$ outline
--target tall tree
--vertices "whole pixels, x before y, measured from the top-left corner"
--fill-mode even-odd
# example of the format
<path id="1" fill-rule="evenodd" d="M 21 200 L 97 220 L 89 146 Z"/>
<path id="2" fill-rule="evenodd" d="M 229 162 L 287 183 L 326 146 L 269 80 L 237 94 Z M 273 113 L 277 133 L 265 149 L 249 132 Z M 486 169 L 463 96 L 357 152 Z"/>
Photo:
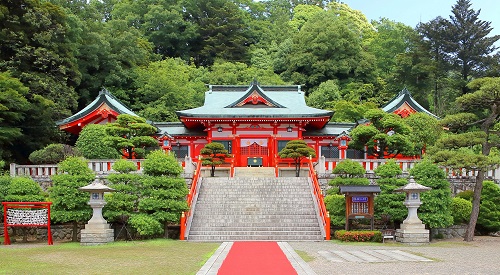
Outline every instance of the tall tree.
<path id="1" fill-rule="evenodd" d="M 338 14 L 336 9 L 314 13 L 312 17 L 308 19 L 297 33 L 293 35 L 290 46 L 284 49 L 284 57 L 283 64 L 277 68 L 285 71 L 280 71 L 284 79 L 305 85 L 306 89 L 315 88 L 321 83 L 331 79 L 337 79 L 342 82 L 355 78 L 361 82 L 373 80 L 372 75 L 374 68 L 374 57 L 363 48 L 363 30 L 358 21 L 348 16 Z M 284 41 L 284 47 L 290 42 Z"/>
<path id="2" fill-rule="evenodd" d="M 488 37 L 493 28 L 491 26 L 491 22 L 485 21 L 479 19 L 480 10 L 476 11 L 472 9 L 470 0 L 458 0 L 451 10 L 453 14 L 446 23 L 446 32 L 449 38 L 446 51 L 453 63 L 452 64 L 459 72 L 462 78 L 461 89 L 463 94 L 468 92 L 467 84 L 472 78 L 477 77 L 484 76 L 485 70 L 485 61 L 491 58 L 490 54 L 494 53 L 498 47 L 493 44 L 500 39 L 500 35 Z"/>
<path id="3" fill-rule="evenodd" d="M 251 42 L 248 31 L 248 26 L 245 25 L 244 14 L 234 2 L 229 0 L 210 0 L 204 1 L 190 0 L 186 0 L 184 4 L 185 14 L 184 12 L 185 20 L 197 26 L 197 37 L 190 42 L 191 52 L 190 56 L 192 57 L 197 65 L 211 65 L 218 58 L 229 61 L 248 62 L 248 57 L 247 50 Z"/>
<path id="4" fill-rule="evenodd" d="M 436 163 L 456 169 L 466 169 L 477 173 L 474 189 L 473 203 L 473 207 L 466 234 L 464 238 L 465 241 L 472 241 L 479 213 L 482 188 L 485 172 L 495 166 L 499 163 L 499 159 L 490 153 L 493 148 L 500 148 L 500 136 L 498 131 L 500 123 L 500 78 L 482 78 L 471 81 L 467 87 L 473 91 L 456 99 L 457 110 L 461 113 L 446 116 L 442 121 L 442 124 L 450 129 L 450 133 L 439 139 L 434 147 L 429 150 L 429 154 Z"/>
<path id="5" fill-rule="evenodd" d="M 12 149 L 13 141 L 20 139 L 23 135 L 22 131 L 20 127 L 25 116 L 29 108 L 29 103 L 26 97 L 29 91 L 18 79 L 11 77 L 8 72 L 1 72 L 0 75 L 0 160 L 12 160 L 13 154 Z"/>

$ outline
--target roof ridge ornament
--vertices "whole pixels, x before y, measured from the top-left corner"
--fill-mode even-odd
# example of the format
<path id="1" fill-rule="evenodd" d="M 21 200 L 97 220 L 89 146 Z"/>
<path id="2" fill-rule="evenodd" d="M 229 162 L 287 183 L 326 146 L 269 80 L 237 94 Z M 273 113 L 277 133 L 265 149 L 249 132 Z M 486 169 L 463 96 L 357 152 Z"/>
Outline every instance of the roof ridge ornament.
<path id="1" fill-rule="evenodd" d="M 250 86 L 255 86 L 253 85 L 257 86 L 260 86 L 260 84 L 255 77 L 250 84 Z"/>

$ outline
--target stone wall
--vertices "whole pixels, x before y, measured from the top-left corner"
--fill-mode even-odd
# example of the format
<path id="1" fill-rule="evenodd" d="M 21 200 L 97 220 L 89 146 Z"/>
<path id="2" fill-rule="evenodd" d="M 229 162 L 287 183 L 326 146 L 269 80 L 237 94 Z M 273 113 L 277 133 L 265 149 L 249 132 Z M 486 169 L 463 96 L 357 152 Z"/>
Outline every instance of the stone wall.
<path id="1" fill-rule="evenodd" d="M 17 242 L 23 242 L 23 228 L 27 233 L 27 241 L 47 241 L 47 227 L 8 227 L 9 237 L 12 243 Z M 72 241 L 73 224 L 63 224 L 61 225 L 52 225 L 51 228 L 52 237 L 54 242 L 59 241 Z M 78 241 L 80 237 L 80 230 L 84 228 L 83 224 L 78 227 Z M 0 236 L 3 236 L 3 223 L 0 223 L 1 231 Z"/>
<path id="2" fill-rule="evenodd" d="M 447 228 L 439 228 L 431 229 L 431 234 L 434 239 L 437 235 L 442 234 L 443 238 L 446 239 L 462 237 L 462 239 L 465 235 L 466 229 L 467 229 L 467 225 L 454 225 Z"/>
<path id="3" fill-rule="evenodd" d="M 14 229 L 13 227 L 8 227 L 9 235 L 11 243 L 19 242 L 23 242 L 23 228 L 27 231 L 27 241 L 47 241 L 47 229 L 46 227 L 18 227 Z M 72 240 L 72 236 L 73 224 L 62 224 L 60 225 L 52 225 L 51 228 L 52 237 L 54 242 L 63 242 Z M 119 237 L 120 240 L 130 239 L 130 237 L 137 239 L 141 238 L 137 236 L 127 236 L 127 231 L 123 229 L 121 224 L 113 224 L 112 227 L 114 231 L 115 237 Z M 168 238 L 174 239 L 178 239 L 180 234 L 180 226 L 176 225 L 168 225 Z M 80 234 L 82 229 L 84 229 L 84 224 L 82 224 L 78 227 L 77 238 L 80 242 Z M 0 223 L 0 236 L 3 237 L 3 223 Z M 129 233 L 133 231 L 129 229 Z M 120 236 L 116 236 L 119 232 Z M 157 237 L 163 237 L 162 235 Z"/>

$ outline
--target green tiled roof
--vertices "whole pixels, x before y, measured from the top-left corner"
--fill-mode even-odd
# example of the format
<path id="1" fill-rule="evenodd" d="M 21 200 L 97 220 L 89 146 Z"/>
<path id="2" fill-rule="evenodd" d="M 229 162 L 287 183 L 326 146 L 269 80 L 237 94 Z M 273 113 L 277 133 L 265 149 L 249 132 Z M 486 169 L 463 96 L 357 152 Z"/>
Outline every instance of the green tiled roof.
<path id="1" fill-rule="evenodd" d="M 305 137 L 324 136 L 324 137 L 329 136 L 335 136 L 333 137 L 339 136 L 343 134 L 347 134 L 353 129 L 356 124 L 354 123 L 340 123 L 330 122 L 324 126 L 322 129 L 309 130 L 303 133 L 304 138 Z"/>
<path id="2" fill-rule="evenodd" d="M 197 129 L 189 129 L 184 126 L 181 122 L 154 122 L 153 125 L 157 127 L 159 136 L 160 135 L 179 136 L 207 136 L 207 133 L 205 131 Z"/>
<path id="3" fill-rule="evenodd" d="M 396 110 L 407 101 L 408 105 L 418 112 L 422 112 L 427 114 L 433 117 L 438 118 L 440 117 L 438 117 L 427 110 L 423 107 L 417 102 L 415 100 L 411 95 L 411 94 L 405 87 L 399 94 L 392 99 L 385 105 L 382 108 L 385 112 L 390 113 L 394 112 Z"/>
<path id="4" fill-rule="evenodd" d="M 331 111 L 318 109 L 307 106 L 305 102 L 304 93 L 298 85 L 290 86 L 260 86 L 255 82 L 248 86 L 222 86 L 210 85 L 209 90 L 205 94 L 205 100 L 204 105 L 200 107 L 176 112 L 179 117 L 216 118 L 284 118 L 291 117 L 296 118 L 319 117 L 331 117 L 334 113 Z M 247 104 L 242 106 L 236 106 L 238 103 L 244 101 L 253 91 L 257 91 L 257 93 L 273 105 L 273 106 Z"/>
<path id="5" fill-rule="evenodd" d="M 83 109 L 77 113 L 65 119 L 56 122 L 57 125 L 61 125 L 69 123 L 84 117 L 93 111 L 97 109 L 105 102 L 109 107 L 115 111 L 120 114 L 129 114 L 134 116 L 138 116 L 134 112 L 129 109 L 114 96 L 107 90 L 103 88 L 99 94 L 94 101 L 93 101 Z"/>

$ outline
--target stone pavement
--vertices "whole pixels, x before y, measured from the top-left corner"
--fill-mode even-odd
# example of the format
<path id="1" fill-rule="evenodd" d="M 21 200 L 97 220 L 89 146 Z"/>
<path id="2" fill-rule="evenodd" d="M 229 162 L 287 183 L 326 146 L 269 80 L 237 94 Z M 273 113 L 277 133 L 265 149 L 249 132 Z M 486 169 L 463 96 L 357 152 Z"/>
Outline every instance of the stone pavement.
<path id="1" fill-rule="evenodd" d="M 432 242 L 430 245 L 414 246 L 405 245 L 394 242 L 375 244 L 358 243 L 318 242 L 289 242 L 290 246 L 297 251 L 305 252 L 314 259 L 307 262 L 314 272 L 319 275 L 344 274 L 428 274 L 500 274 L 500 237 L 476 236 L 473 242 L 465 242 L 461 239 L 441 240 Z"/>
<path id="2" fill-rule="evenodd" d="M 476 236 L 474 241 L 469 243 L 464 242 L 460 239 L 444 240 L 433 242 L 429 245 L 415 246 L 404 245 L 393 242 L 382 244 L 340 243 L 327 241 L 321 242 L 283 242 L 279 244 L 298 274 L 315 274 L 319 275 L 344 274 L 434 274 L 500 274 L 500 237 L 484 237 Z M 223 243 L 212 257 L 197 274 L 216 274 L 232 243 Z M 295 251 L 303 251 L 313 258 L 310 262 L 304 262 Z"/>

